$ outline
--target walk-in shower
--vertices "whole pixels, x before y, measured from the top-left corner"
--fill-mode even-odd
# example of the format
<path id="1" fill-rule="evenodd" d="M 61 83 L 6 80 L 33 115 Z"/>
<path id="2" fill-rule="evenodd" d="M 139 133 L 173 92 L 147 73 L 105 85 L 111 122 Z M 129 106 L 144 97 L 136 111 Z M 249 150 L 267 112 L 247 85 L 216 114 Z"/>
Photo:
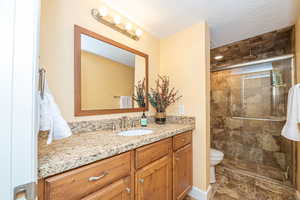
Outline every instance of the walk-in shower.
<path id="1" fill-rule="evenodd" d="M 266 177 L 290 185 L 295 185 L 295 144 L 281 136 L 281 131 L 286 119 L 287 98 L 290 87 L 295 83 L 294 78 L 294 60 L 293 55 L 289 55 L 280 57 L 220 68 L 216 68 L 212 71 L 211 78 L 211 142 L 212 147 L 223 151 L 225 155 L 223 165 L 230 168 L 241 170 L 254 175 Z"/>

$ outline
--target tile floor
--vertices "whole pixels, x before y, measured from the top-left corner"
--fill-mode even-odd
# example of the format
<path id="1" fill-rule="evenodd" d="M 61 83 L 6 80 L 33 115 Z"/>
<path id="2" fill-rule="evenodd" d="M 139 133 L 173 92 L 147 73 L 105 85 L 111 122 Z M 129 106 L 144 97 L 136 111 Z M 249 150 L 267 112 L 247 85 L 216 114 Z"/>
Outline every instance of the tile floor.
<path id="1" fill-rule="evenodd" d="M 197 200 L 191 197 L 188 196 L 183 199 L 184 200 Z"/>
<path id="2" fill-rule="evenodd" d="M 255 176 L 242 170 L 235 169 L 229 168 L 222 166 L 218 166 L 216 175 L 217 181 L 213 186 L 212 194 L 212 198 L 209 200 L 297 200 L 295 196 L 295 190 L 288 186 L 284 185 L 278 181 L 268 178 L 259 176 Z M 187 196 L 184 200 L 196 200 Z"/>
<path id="3" fill-rule="evenodd" d="M 212 198 L 211 200 L 296 200 L 295 195 L 295 190 L 292 188 L 283 185 L 278 182 L 272 180 L 267 178 L 259 177 L 255 177 L 251 175 L 243 173 L 243 172 L 227 168 L 219 167 L 217 171 L 217 182 L 214 186 Z"/>

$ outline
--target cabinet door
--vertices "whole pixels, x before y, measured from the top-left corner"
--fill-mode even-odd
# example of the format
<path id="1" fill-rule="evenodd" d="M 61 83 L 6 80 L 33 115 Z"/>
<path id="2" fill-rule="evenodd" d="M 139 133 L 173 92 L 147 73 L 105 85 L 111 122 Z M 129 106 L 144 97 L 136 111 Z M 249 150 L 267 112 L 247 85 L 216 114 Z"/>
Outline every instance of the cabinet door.
<path id="1" fill-rule="evenodd" d="M 130 193 L 132 192 L 130 188 L 130 177 L 126 177 L 109 185 L 98 191 L 93 193 L 90 195 L 86 197 L 81 199 L 82 200 L 130 200 Z"/>
<path id="2" fill-rule="evenodd" d="M 168 155 L 152 163 L 137 171 L 135 185 L 136 183 L 136 200 L 172 200 L 172 160 L 170 155 Z"/>
<path id="3" fill-rule="evenodd" d="M 190 144 L 174 152 L 173 157 L 173 199 L 176 200 L 182 200 L 192 187 L 192 145 Z"/>

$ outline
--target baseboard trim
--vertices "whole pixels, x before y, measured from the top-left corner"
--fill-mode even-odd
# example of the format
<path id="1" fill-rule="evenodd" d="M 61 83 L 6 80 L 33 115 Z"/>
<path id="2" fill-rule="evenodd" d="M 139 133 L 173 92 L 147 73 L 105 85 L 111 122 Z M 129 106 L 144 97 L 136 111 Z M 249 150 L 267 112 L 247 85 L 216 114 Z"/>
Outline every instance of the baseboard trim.
<path id="1" fill-rule="evenodd" d="M 208 191 L 204 191 L 194 186 L 192 188 L 190 192 L 189 191 L 189 196 L 190 196 L 195 199 L 198 200 L 209 200 L 212 192 L 212 188 L 210 184 L 207 190 Z"/>
<path id="2" fill-rule="evenodd" d="M 298 191 L 297 190 L 295 195 L 297 200 L 300 200 L 300 192 Z"/>

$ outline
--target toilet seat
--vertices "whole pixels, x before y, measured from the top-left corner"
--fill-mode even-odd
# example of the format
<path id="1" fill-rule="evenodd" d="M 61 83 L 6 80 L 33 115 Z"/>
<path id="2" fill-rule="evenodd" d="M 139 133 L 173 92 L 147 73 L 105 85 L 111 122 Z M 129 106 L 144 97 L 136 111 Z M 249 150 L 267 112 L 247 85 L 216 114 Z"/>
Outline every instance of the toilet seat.
<path id="1" fill-rule="evenodd" d="M 223 159 L 224 155 L 224 153 L 215 149 L 212 149 L 211 147 L 210 152 L 210 169 L 211 173 L 210 178 L 210 183 L 215 183 L 216 181 L 215 170 L 215 166 L 221 163 Z"/>
<path id="2" fill-rule="evenodd" d="M 224 157 L 224 153 L 215 149 L 211 149 L 210 152 L 210 158 L 213 159 L 222 159 Z"/>

